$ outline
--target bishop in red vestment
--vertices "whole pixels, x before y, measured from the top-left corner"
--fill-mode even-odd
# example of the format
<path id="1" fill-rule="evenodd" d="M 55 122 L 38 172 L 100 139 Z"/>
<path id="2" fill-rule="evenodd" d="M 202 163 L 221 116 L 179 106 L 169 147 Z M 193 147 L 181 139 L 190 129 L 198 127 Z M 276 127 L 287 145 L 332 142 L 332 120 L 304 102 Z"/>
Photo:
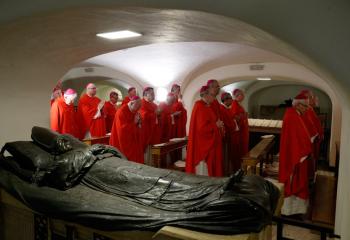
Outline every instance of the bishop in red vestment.
<path id="1" fill-rule="evenodd" d="M 174 123 L 172 128 L 171 137 L 169 138 L 182 138 L 186 136 L 187 113 L 187 112 L 181 100 L 181 89 L 180 85 L 174 84 L 173 85 L 171 89 L 171 93 L 175 95 L 175 100 L 172 106 L 172 116 L 174 120 Z"/>
<path id="2" fill-rule="evenodd" d="M 67 89 L 64 93 L 63 97 L 58 98 L 53 103 L 51 107 L 50 114 L 50 121 L 51 129 L 61 134 L 69 134 L 79 139 L 79 133 L 78 126 L 76 120 L 76 114 L 74 110 L 74 101 L 78 94 L 72 89 Z"/>
<path id="3" fill-rule="evenodd" d="M 139 111 L 141 116 L 142 122 L 142 136 L 144 143 L 144 149 L 146 149 L 148 145 L 151 145 L 160 143 L 161 134 L 160 119 L 160 112 L 157 105 L 153 102 L 155 97 L 153 88 L 149 87 L 148 87 L 144 89 L 143 93 L 143 97 L 141 107 Z"/>
<path id="4" fill-rule="evenodd" d="M 234 118 L 233 112 L 231 111 L 231 107 L 233 99 L 230 93 L 225 92 L 221 94 L 221 100 L 222 104 L 220 106 L 221 113 L 223 118 L 223 121 L 225 129 L 225 135 L 223 139 L 223 154 L 224 152 L 223 161 L 223 170 L 225 176 L 229 176 L 241 168 L 241 159 L 239 155 L 239 133 L 236 122 Z"/>
<path id="5" fill-rule="evenodd" d="M 172 110 L 173 103 L 175 102 L 175 95 L 172 93 L 168 93 L 167 97 L 166 102 L 162 102 L 158 105 L 161 111 L 161 116 L 160 120 L 161 126 L 161 142 L 167 142 L 173 137 L 172 133 L 175 131 L 173 129 L 175 125 L 175 121 Z"/>
<path id="6" fill-rule="evenodd" d="M 233 92 L 234 100 L 232 103 L 231 110 L 236 121 L 238 126 L 239 134 L 239 139 L 238 143 L 239 145 L 238 150 L 239 148 L 239 155 L 241 159 L 249 150 L 249 133 L 248 116 L 247 112 L 245 110 L 241 104 L 241 103 L 244 99 L 244 95 L 243 91 L 239 89 L 235 89 Z"/>
<path id="7" fill-rule="evenodd" d="M 304 214 L 307 212 L 309 193 L 308 161 L 310 161 L 310 156 L 312 152 L 311 138 L 307 129 L 301 116 L 304 114 L 308 107 L 306 97 L 299 94 L 293 101 L 293 107 L 287 109 L 284 116 L 280 142 L 279 165 L 279 181 L 284 184 L 285 193 L 284 194 L 285 200 L 282 209 L 282 214 L 287 215 L 300 214 Z"/>
<path id="8" fill-rule="evenodd" d="M 201 100 L 198 100 L 195 104 L 191 115 L 188 142 L 186 165 L 186 172 L 218 177 L 223 175 L 222 172 L 222 138 L 220 134 L 220 129 L 223 128 L 223 122 L 217 119 L 217 117 L 210 105 L 213 102 L 214 98 L 209 92 L 208 86 L 203 86 L 200 91 Z"/>
<path id="9" fill-rule="evenodd" d="M 137 96 L 132 97 L 130 102 L 120 107 L 116 114 L 112 128 L 110 140 L 110 145 L 114 146 L 120 150 L 127 158 L 128 160 L 144 164 L 144 158 L 143 145 L 141 137 L 141 120 L 140 115 L 138 112 L 141 106 L 141 99 Z"/>
<path id="10" fill-rule="evenodd" d="M 106 127 L 106 131 L 107 133 L 111 132 L 111 130 L 116 112 L 118 107 L 117 105 L 118 97 L 118 93 L 113 91 L 110 94 L 110 100 L 104 104 L 103 110 L 105 114 Z"/>
<path id="11" fill-rule="evenodd" d="M 105 118 L 104 114 L 102 110 L 105 101 L 101 101 L 96 95 L 96 87 L 93 83 L 89 83 L 86 88 L 86 93 L 80 99 L 78 105 L 78 123 L 81 129 L 80 130 L 81 134 L 80 138 L 89 137 L 100 137 L 106 135 Z"/>
<path id="12" fill-rule="evenodd" d="M 130 100 L 132 98 L 135 96 L 136 96 L 136 88 L 134 87 L 130 87 L 128 90 L 128 96 L 126 96 L 123 100 L 121 105 L 127 104 Z"/>

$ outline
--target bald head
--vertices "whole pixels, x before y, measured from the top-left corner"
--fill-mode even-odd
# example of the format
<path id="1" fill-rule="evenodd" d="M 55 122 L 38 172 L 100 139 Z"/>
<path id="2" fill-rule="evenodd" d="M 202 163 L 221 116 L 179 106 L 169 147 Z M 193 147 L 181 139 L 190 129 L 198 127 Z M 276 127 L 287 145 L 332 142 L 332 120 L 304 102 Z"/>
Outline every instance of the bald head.
<path id="1" fill-rule="evenodd" d="M 96 84 L 90 83 L 88 84 L 87 84 L 86 88 L 86 92 L 88 96 L 92 97 L 96 95 L 97 89 L 95 85 Z"/>

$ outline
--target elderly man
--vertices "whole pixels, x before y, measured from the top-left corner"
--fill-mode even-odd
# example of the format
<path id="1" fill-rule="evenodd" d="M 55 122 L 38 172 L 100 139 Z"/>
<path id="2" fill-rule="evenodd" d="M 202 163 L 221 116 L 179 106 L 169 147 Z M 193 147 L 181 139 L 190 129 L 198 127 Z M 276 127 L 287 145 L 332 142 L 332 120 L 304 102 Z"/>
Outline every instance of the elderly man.
<path id="1" fill-rule="evenodd" d="M 176 131 L 173 130 L 175 126 L 175 118 L 173 114 L 172 113 L 172 109 L 173 105 L 176 100 L 176 96 L 172 93 L 168 93 L 167 97 L 165 102 L 160 102 L 159 107 L 161 111 L 161 116 L 160 120 L 161 124 L 161 142 L 168 142 L 171 138 L 175 137 L 171 134 Z"/>
<path id="2" fill-rule="evenodd" d="M 186 165 L 186 172 L 199 174 L 200 175 L 217 176 L 222 176 L 222 138 L 219 131 L 224 127 L 222 121 L 218 119 L 211 106 L 215 98 L 209 93 L 209 86 L 203 86 L 200 91 L 201 100 L 196 101 L 191 116 L 188 143 Z"/>
<path id="3" fill-rule="evenodd" d="M 293 107 L 287 109 L 284 116 L 280 142 L 279 167 L 279 181 L 284 183 L 285 191 L 285 198 L 282 210 L 282 214 L 286 215 L 301 214 L 305 214 L 307 211 L 309 195 L 308 164 L 312 152 L 311 137 L 302 119 L 302 115 L 308 110 L 308 99 L 304 94 L 299 94 L 293 101 Z"/>
<path id="4" fill-rule="evenodd" d="M 52 105 L 57 99 L 61 98 L 63 94 L 62 85 L 61 81 L 59 81 L 53 89 L 50 100 L 50 104 L 52 107 Z"/>
<path id="5" fill-rule="evenodd" d="M 220 86 L 217 80 L 213 79 L 211 79 L 207 81 L 207 84 L 209 93 L 213 98 L 214 99 L 210 106 L 215 114 L 217 119 L 218 120 L 222 121 L 223 118 L 220 107 L 220 103 L 218 102 L 217 97 L 220 91 Z M 223 138 L 225 134 L 225 130 L 223 126 L 220 130 L 221 135 Z"/>
<path id="6" fill-rule="evenodd" d="M 89 83 L 86 87 L 86 93 L 80 99 L 78 105 L 78 122 L 81 129 L 81 138 L 92 137 L 100 137 L 106 135 L 106 131 L 104 115 L 102 109 L 104 105 L 105 101 L 101 101 L 98 97 L 95 96 L 97 92 L 96 87 L 93 83 Z"/>
<path id="7" fill-rule="evenodd" d="M 103 110 L 105 114 L 106 127 L 106 131 L 107 133 L 111 132 L 111 130 L 116 112 L 118 108 L 117 104 L 118 98 L 118 93 L 114 91 L 113 90 L 110 94 L 110 100 L 104 104 Z"/>
<path id="8" fill-rule="evenodd" d="M 235 119 L 236 120 L 239 132 L 239 137 L 237 144 L 239 144 L 238 149 L 239 150 L 238 157 L 240 160 L 249 150 L 249 134 L 248 115 L 247 113 L 241 104 L 244 99 L 244 94 L 242 90 L 240 89 L 235 89 L 233 92 L 234 100 L 232 103 L 231 110 Z"/>
<path id="9" fill-rule="evenodd" d="M 122 102 L 121 106 L 122 105 L 127 104 L 130 100 L 132 98 L 135 96 L 136 96 L 136 88 L 134 87 L 130 87 L 128 90 L 128 96 L 126 96 Z"/>
<path id="10" fill-rule="evenodd" d="M 120 150 L 127 158 L 128 160 L 133 161 L 139 163 L 144 163 L 143 143 L 141 137 L 141 120 L 140 115 L 138 112 L 141 106 L 141 99 L 137 96 L 133 96 L 128 103 L 120 107 L 116 114 L 113 125 L 111 133 L 110 141 L 110 145 L 114 146 Z"/>
<path id="11" fill-rule="evenodd" d="M 141 116 L 142 122 L 142 137 L 144 141 L 144 149 L 146 149 L 148 145 L 161 143 L 160 142 L 161 135 L 160 116 L 160 112 L 157 105 L 153 102 L 155 98 L 154 89 L 151 87 L 146 87 L 143 92 L 143 97 L 141 107 L 139 111 Z"/>
<path id="12" fill-rule="evenodd" d="M 51 107 L 50 114 L 50 121 L 51 129 L 61 134 L 70 134 L 75 137 L 79 138 L 79 133 L 78 126 L 76 122 L 76 114 L 74 110 L 74 101 L 78 95 L 75 90 L 68 88 L 64 93 L 63 97 L 58 98 L 53 103 Z"/>
<path id="13" fill-rule="evenodd" d="M 181 89 L 180 85 L 174 84 L 173 84 L 171 89 L 171 93 L 175 96 L 175 100 L 172 106 L 172 116 L 174 120 L 173 128 L 172 129 L 170 138 L 181 138 L 186 136 L 186 134 L 187 112 L 181 100 Z"/>

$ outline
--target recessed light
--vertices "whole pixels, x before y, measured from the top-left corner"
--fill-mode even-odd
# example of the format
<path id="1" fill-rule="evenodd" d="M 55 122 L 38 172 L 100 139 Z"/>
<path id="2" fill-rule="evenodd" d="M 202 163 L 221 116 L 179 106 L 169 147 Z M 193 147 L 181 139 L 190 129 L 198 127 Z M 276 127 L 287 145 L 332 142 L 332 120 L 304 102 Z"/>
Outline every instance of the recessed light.
<path id="1" fill-rule="evenodd" d="M 133 32 L 128 30 L 124 30 L 122 31 L 108 32 L 104 33 L 100 33 L 96 34 L 96 36 L 108 39 L 113 39 L 111 40 L 118 39 L 128 38 L 142 36 L 142 34 L 135 32 Z"/>
<path id="2" fill-rule="evenodd" d="M 269 77 L 257 77 L 256 79 L 260 81 L 269 81 L 272 79 Z"/>

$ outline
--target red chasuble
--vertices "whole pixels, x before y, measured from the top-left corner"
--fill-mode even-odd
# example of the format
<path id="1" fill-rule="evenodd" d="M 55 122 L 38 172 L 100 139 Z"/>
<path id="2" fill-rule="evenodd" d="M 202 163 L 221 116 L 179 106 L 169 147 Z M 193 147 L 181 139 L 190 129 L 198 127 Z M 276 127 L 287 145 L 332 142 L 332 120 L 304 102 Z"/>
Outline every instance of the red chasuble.
<path id="1" fill-rule="evenodd" d="M 157 105 L 152 102 L 149 102 L 144 99 L 142 99 L 142 104 L 140 109 L 139 112 L 141 116 L 142 122 L 142 137 L 145 149 L 148 145 L 161 143 L 160 142 L 160 138 L 161 132 L 160 122 L 156 113 L 157 107 Z"/>
<path id="2" fill-rule="evenodd" d="M 110 140 L 110 145 L 114 146 L 120 150 L 127 158 L 128 160 L 133 161 L 139 163 L 144 163 L 143 145 L 141 139 L 141 130 L 138 126 L 134 121 L 136 113 L 131 112 L 127 104 L 120 107 L 117 112 L 113 123 Z"/>
<path id="3" fill-rule="evenodd" d="M 320 145 L 321 140 L 323 137 L 323 131 L 320 120 L 319 119 L 314 111 L 312 107 L 309 107 L 302 117 L 303 120 L 305 125 L 308 130 L 311 137 L 318 136 L 318 137 L 314 139 L 312 146 L 313 146 L 313 152 L 311 161 L 309 161 L 309 178 L 313 178 L 317 167 L 316 164 L 319 157 Z"/>
<path id="4" fill-rule="evenodd" d="M 237 122 L 239 130 L 239 154 L 240 158 L 244 156 L 249 150 L 249 133 L 248 116 L 246 112 L 242 106 L 235 100 L 232 103 L 231 110 L 233 114 L 234 117 L 238 116 L 239 120 L 237 120 Z"/>
<path id="5" fill-rule="evenodd" d="M 124 105 L 128 103 L 129 101 L 130 103 L 130 99 L 129 96 L 126 96 L 123 100 L 121 105 Z"/>
<path id="6" fill-rule="evenodd" d="M 172 106 L 172 114 L 178 111 L 182 112 L 179 115 L 175 116 L 174 117 L 174 121 L 175 123 L 172 129 L 171 137 L 169 138 L 182 138 L 186 136 L 186 130 L 187 116 L 187 112 L 182 103 L 182 102 L 177 99 L 173 105 Z"/>
<path id="7" fill-rule="evenodd" d="M 90 131 L 92 137 L 98 137 L 105 136 L 106 132 L 105 121 L 103 113 L 101 113 L 101 117 L 94 119 L 92 118 L 96 115 L 98 105 L 101 100 L 99 98 L 95 97 L 91 97 L 86 94 L 84 94 L 80 99 L 78 105 L 78 123 L 81 129 L 81 137 L 79 138 L 84 138 L 85 135 L 87 131 Z"/>
<path id="8" fill-rule="evenodd" d="M 210 106 L 212 109 L 216 117 L 216 121 L 220 120 L 223 121 L 223 114 L 221 112 L 221 107 L 220 107 L 221 105 L 216 98 L 215 98 L 213 102 L 212 102 Z M 225 129 L 220 129 L 220 133 L 223 138 L 225 134 Z"/>
<path id="9" fill-rule="evenodd" d="M 228 108 L 221 104 L 220 109 L 225 127 L 225 135 L 223 139 L 224 143 L 224 148 L 223 169 L 225 175 L 229 175 L 241 168 L 241 158 L 239 155 L 239 133 L 236 129 L 236 122 L 234 119 L 233 113 L 230 108 Z"/>
<path id="10" fill-rule="evenodd" d="M 61 134 L 70 134 L 75 137 L 79 138 L 79 132 L 78 127 L 76 121 L 76 114 L 74 110 L 74 106 L 73 104 L 69 105 L 66 104 L 63 97 L 56 99 L 53 103 L 51 107 L 50 114 L 50 121 L 51 129 Z"/>
<path id="11" fill-rule="evenodd" d="M 117 105 L 112 103 L 113 102 L 107 101 L 109 102 L 106 102 L 103 108 L 103 111 L 105 115 L 106 127 L 106 131 L 107 133 L 111 132 L 111 130 L 113 123 L 114 119 L 117 109 Z"/>
<path id="12" fill-rule="evenodd" d="M 285 184 L 285 196 L 286 198 L 292 195 L 296 196 L 302 199 L 308 199 L 309 194 L 308 187 L 308 163 L 309 159 L 305 159 L 312 153 L 311 138 L 305 125 L 301 117 L 293 107 L 286 110 L 283 120 L 283 124 L 281 133 L 280 144 L 279 169 L 279 181 Z"/>
<path id="13" fill-rule="evenodd" d="M 161 142 L 167 142 L 172 138 L 172 134 L 175 122 L 172 121 L 172 116 L 171 118 L 172 110 L 172 105 L 169 105 L 163 102 L 159 104 L 159 108 L 161 109 L 161 116 L 160 120 L 161 124 Z"/>
<path id="14" fill-rule="evenodd" d="M 211 107 L 207 105 L 204 101 L 200 100 L 195 103 L 191 116 L 189 132 L 188 139 L 187 156 L 186 163 L 186 172 L 195 173 L 195 168 L 202 160 L 206 161 L 208 170 L 208 175 L 217 177 L 222 176 L 222 141 L 221 137 L 220 132 L 216 124 L 217 118 Z"/>

